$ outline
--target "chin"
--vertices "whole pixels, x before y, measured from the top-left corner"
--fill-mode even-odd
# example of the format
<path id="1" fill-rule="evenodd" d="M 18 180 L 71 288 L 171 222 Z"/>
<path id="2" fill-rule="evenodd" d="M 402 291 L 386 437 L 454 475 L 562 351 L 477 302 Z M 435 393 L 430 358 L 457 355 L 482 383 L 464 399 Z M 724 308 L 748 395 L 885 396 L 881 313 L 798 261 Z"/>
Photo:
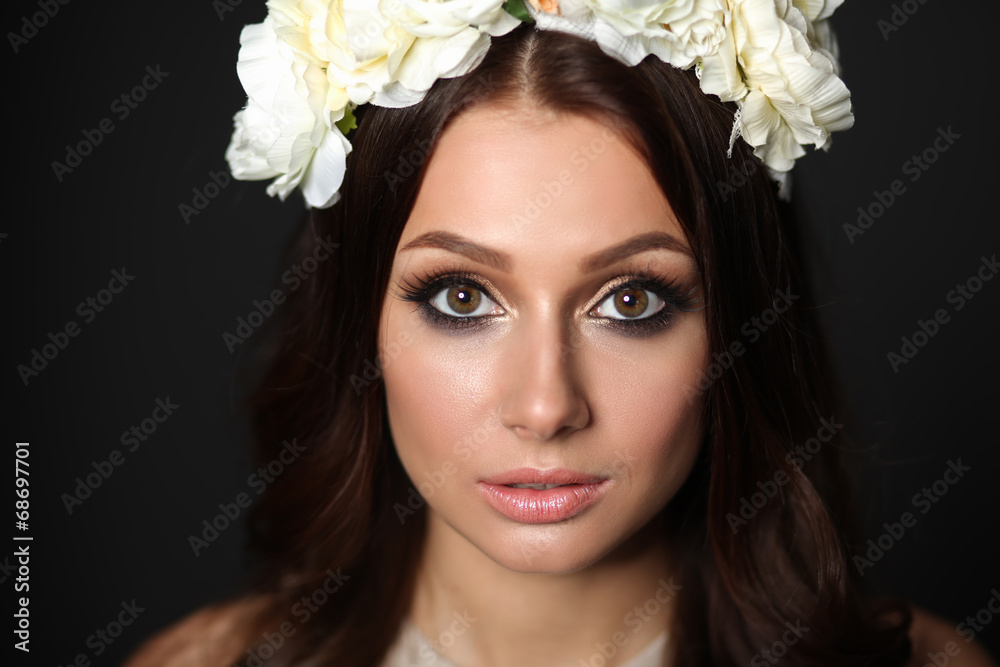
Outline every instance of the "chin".
<path id="1" fill-rule="evenodd" d="M 541 534 L 519 538 L 515 535 L 519 532 L 513 531 L 514 535 L 509 539 L 500 541 L 495 544 L 475 545 L 495 562 L 509 570 L 521 573 L 560 575 L 573 573 L 591 566 L 599 561 L 610 549 L 601 549 L 590 539 Z M 542 532 L 559 533 L 551 527 L 545 528 L 534 528 L 529 532 Z"/>
<path id="2" fill-rule="evenodd" d="M 476 532 L 463 534 L 466 540 L 489 558 L 506 569 L 520 573 L 559 575 L 571 574 L 598 564 L 611 554 L 637 531 L 618 527 L 598 516 L 585 514 L 557 523 L 533 525 L 519 524 L 503 518 L 478 523 Z"/>

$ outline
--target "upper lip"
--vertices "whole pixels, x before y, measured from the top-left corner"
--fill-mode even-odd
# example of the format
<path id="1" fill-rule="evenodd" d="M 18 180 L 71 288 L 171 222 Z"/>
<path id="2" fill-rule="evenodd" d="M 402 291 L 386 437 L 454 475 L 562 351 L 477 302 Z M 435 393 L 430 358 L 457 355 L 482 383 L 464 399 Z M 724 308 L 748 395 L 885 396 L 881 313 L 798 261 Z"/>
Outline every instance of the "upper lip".
<path id="1" fill-rule="evenodd" d="M 484 478 L 482 482 L 488 484 L 500 485 L 521 484 L 591 484 L 603 482 L 605 478 L 580 472 L 563 469 L 554 469 L 542 470 L 531 468 L 518 468 Z"/>

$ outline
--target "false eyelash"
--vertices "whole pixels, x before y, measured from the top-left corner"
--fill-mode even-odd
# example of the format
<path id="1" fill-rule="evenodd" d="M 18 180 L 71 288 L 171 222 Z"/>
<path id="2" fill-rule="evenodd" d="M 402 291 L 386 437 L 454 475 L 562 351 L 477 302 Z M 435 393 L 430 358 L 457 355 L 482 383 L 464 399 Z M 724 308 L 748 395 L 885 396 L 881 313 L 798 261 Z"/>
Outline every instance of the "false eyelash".
<path id="1" fill-rule="evenodd" d="M 697 310 L 696 306 L 701 300 L 695 296 L 696 288 L 685 281 L 660 275 L 648 268 L 641 270 L 628 271 L 617 277 L 622 280 L 607 290 L 595 302 L 595 306 L 622 289 L 645 289 L 657 295 L 665 304 L 656 314 L 641 319 L 626 320 L 603 317 L 594 317 L 600 324 L 617 330 L 624 335 L 641 336 L 648 335 L 667 328 L 679 313 Z M 430 304 L 430 300 L 442 290 L 452 286 L 467 285 L 479 290 L 494 302 L 499 302 L 482 284 L 476 274 L 464 268 L 457 267 L 452 269 L 440 269 L 419 275 L 412 281 L 405 277 L 400 283 L 396 296 L 400 299 L 418 304 L 421 314 L 433 325 L 454 330 L 459 330 L 488 325 L 496 320 L 496 316 L 455 317 L 444 314 Z"/>
<path id="2" fill-rule="evenodd" d="M 480 291 L 493 301 L 498 301 L 481 283 L 474 273 L 463 268 L 454 268 L 428 272 L 416 277 L 415 282 L 411 282 L 408 278 L 404 278 L 398 288 L 397 297 L 417 304 L 423 317 L 436 326 L 458 330 L 487 325 L 494 320 L 494 316 L 480 316 L 460 318 L 447 315 L 430 305 L 430 300 L 443 289 L 454 286 L 467 285 Z"/>
<path id="3" fill-rule="evenodd" d="M 655 294 L 665 303 L 661 309 L 649 317 L 638 319 L 594 318 L 600 320 L 600 325 L 615 329 L 620 333 L 627 336 L 642 337 L 661 331 L 669 327 L 680 313 L 698 310 L 695 306 L 702 300 L 696 297 L 696 287 L 680 279 L 666 277 L 648 269 L 627 272 L 621 275 L 622 280 L 608 289 L 596 300 L 596 304 L 603 303 L 607 298 L 624 289 L 645 289 Z"/>

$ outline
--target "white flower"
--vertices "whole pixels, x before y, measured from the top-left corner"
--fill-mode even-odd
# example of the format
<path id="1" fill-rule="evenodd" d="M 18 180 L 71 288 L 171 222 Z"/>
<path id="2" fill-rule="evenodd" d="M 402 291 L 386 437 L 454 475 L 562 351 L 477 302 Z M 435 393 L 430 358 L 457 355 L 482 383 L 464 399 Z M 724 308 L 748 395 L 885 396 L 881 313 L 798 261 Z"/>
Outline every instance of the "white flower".
<path id="1" fill-rule="evenodd" d="M 274 179 L 266 191 L 284 200 L 295 187 L 302 189 L 308 205 L 323 208 L 337 202 L 351 145 L 338 125 L 357 104 L 400 107 L 418 103 L 437 79 L 466 75 L 483 60 L 493 37 L 507 34 L 521 23 L 503 8 L 504 0 L 268 0 L 268 15 L 262 23 L 244 27 L 237 71 L 248 96 L 247 106 L 234 117 L 234 132 L 226 154 L 233 176 L 240 179 Z M 838 75 L 836 45 L 827 20 L 843 0 L 528 0 L 527 10 L 540 29 L 561 30 L 596 41 L 604 52 L 631 66 L 652 55 L 680 69 L 697 64 L 703 91 L 738 103 L 741 112 L 738 129 L 773 173 L 789 171 L 806 144 L 827 148 L 830 133 L 853 125 L 849 93 Z"/>
<path id="2" fill-rule="evenodd" d="M 309 205 L 322 208 L 336 203 L 345 168 L 346 158 L 352 147 L 334 123 L 344 116 L 344 107 L 335 112 L 326 105 L 330 87 L 325 74 L 319 65 L 291 47 L 276 33 L 274 20 L 269 16 L 263 23 L 246 26 L 241 34 L 241 46 L 237 71 L 248 97 L 247 107 L 235 115 L 235 129 L 226 157 L 235 178 L 249 180 L 278 177 L 266 191 L 284 200 L 295 187 L 301 187 Z"/>
<path id="3" fill-rule="evenodd" d="M 380 0 L 383 10 L 396 19 L 408 32 L 419 37 L 449 37 L 471 29 L 493 36 L 504 35 L 522 23 L 503 9 L 503 0 Z"/>
<path id="4" fill-rule="evenodd" d="M 503 0 L 270 0 L 269 7 L 278 25 L 278 34 L 299 52 L 321 64 L 331 84 L 331 108 L 345 104 L 343 95 L 356 105 L 372 102 L 384 106 L 399 106 L 391 101 L 402 94 L 405 105 L 416 103 L 437 79 L 459 76 L 473 69 L 484 57 L 490 43 L 489 37 L 505 34 L 521 23 L 502 8 Z"/>
<path id="5" fill-rule="evenodd" d="M 844 0 L 793 0 L 794 5 L 805 17 L 810 22 L 815 22 L 821 20 L 828 19 L 839 6 L 842 5 Z"/>
<path id="6" fill-rule="evenodd" d="M 380 9 L 401 29 L 414 38 L 409 47 L 395 58 L 392 64 L 394 83 L 374 96 L 373 103 L 384 106 L 405 106 L 418 102 L 437 79 L 461 76 L 475 68 L 485 56 L 491 42 L 490 38 L 508 33 L 522 23 L 503 9 L 503 0 L 380 0 Z"/>
<path id="7" fill-rule="evenodd" d="M 650 53 L 676 67 L 687 68 L 700 57 L 714 52 L 725 37 L 725 28 L 728 12 L 725 0 L 560 0 L 556 7 L 557 13 L 540 9 L 552 7 L 535 0 L 532 13 L 539 28 L 560 30 L 589 38 L 597 42 L 605 52 L 630 65 L 635 65 Z"/>
<path id="8" fill-rule="evenodd" d="M 741 101 L 740 130 L 743 138 L 754 147 L 754 152 L 771 169 L 781 172 L 790 171 L 796 158 L 804 155 L 803 145 L 808 144 L 821 148 L 829 147 L 831 132 L 849 128 L 853 123 L 849 91 L 839 78 L 830 34 L 825 20 L 841 2 L 827 0 L 729 0 L 731 19 L 727 34 L 717 53 L 702 59 L 701 87 L 705 92 L 717 95 L 724 101 Z M 814 26 L 808 17 L 821 21 Z M 822 42 L 815 45 L 810 38 Z"/>
<path id="9" fill-rule="evenodd" d="M 521 23 L 502 9 L 503 0 L 268 0 L 269 14 L 262 23 L 244 27 L 237 71 L 249 98 L 246 108 L 235 115 L 235 131 L 226 154 L 233 175 L 241 180 L 275 178 L 266 191 L 283 199 L 300 186 L 309 206 L 324 208 L 337 202 L 351 145 L 335 123 L 343 119 L 349 107 L 371 102 L 384 106 L 404 106 L 418 102 L 437 79 L 459 76 L 476 67 L 485 55 L 492 36 L 505 34 Z"/>

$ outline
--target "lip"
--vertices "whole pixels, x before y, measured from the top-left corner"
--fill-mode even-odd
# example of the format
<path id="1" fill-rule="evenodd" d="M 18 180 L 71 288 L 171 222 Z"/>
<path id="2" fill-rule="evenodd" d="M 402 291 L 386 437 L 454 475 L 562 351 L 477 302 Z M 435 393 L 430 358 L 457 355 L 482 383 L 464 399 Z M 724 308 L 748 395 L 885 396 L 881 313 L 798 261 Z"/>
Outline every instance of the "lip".
<path id="1" fill-rule="evenodd" d="M 520 468 L 495 475 L 480 481 L 478 486 L 487 502 L 498 512 L 510 519 L 520 523 L 539 524 L 561 522 L 578 515 L 594 504 L 604 493 L 609 484 L 606 478 L 563 469 L 543 470 Z M 512 488 L 506 485 L 527 483 L 567 485 L 545 490 L 522 488 Z"/>

